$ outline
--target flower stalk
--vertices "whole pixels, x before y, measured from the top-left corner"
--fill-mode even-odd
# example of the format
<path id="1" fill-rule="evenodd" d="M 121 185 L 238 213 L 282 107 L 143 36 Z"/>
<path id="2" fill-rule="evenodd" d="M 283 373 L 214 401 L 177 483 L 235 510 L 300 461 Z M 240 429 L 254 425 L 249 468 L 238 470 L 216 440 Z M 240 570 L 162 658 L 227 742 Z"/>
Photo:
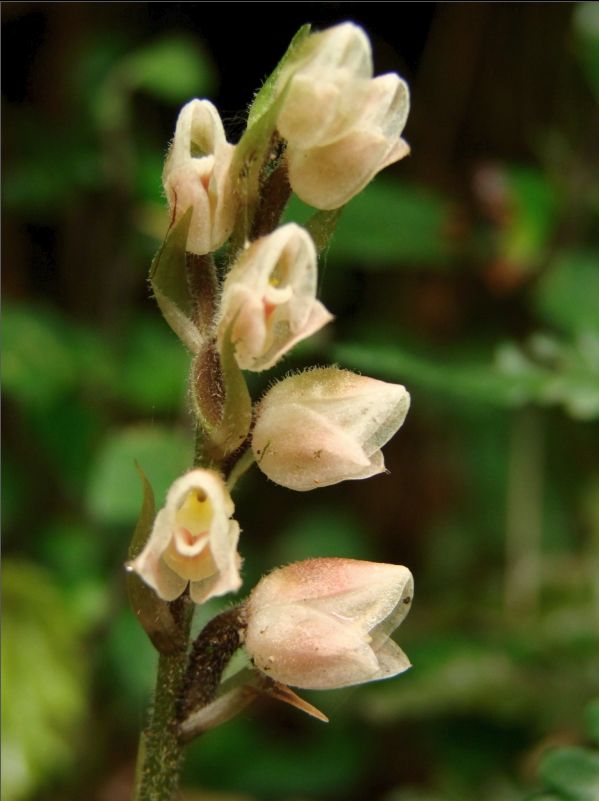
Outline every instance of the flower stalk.
<path id="1" fill-rule="evenodd" d="M 191 354 L 190 394 L 196 429 L 194 468 L 174 480 L 157 513 L 152 489 L 143 472 L 144 502 L 129 552 L 128 587 L 132 608 L 159 653 L 155 694 L 149 722 L 141 738 L 133 801 L 172 801 L 176 797 L 185 742 L 233 717 L 258 695 L 286 703 L 324 722 L 328 718 L 290 688 L 331 689 L 396 676 L 411 664 L 390 636 L 409 610 L 413 592 L 412 575 L 404 566 L 343 559 L 314 559 L 280 568 L 262 579 L 246 599 L 211 620 L 190 646 L 193 605 L 240 590 L 242 560 L 237 550 L 240 533 L 231 492 L 253 461 L 272 482 L 299 492 L 386 472 L 381 449 L 403 424 L 411 400 L 405 388 L 329 366 L 293 374 L 271 387 L 259 403 L 252 400 L 243 371 L 262 372 L 273 368 L 298 344 L 334 320 L 318 297 L 318 255 L 329 243 L 342 207 L 384 167 L 405 156 L 409 149 L 401 136 L 410 104 L 407 86 L 396 74 L 372 78 L 372 56 L 367 34 L 350 22 L 317 34 L 304 25 L 250 107 L 247 129 L 236 146 L 228 142 L 218 111 L 209 100 L 192 100 L 181 109 L 162 175 L 171 216 L 171 227 L 150 271 L 151 286 L 163 316 Z M 306 226 L 279 223 L 292 191 L 317 210 Z M 240 647 L 252 664 L 223 681 L 224 670 Z"/>
<path id="2" fill-rule="evenodd" d="M 159 655 L 154 698 L 149 722 L 140 739 L 133 801 L 172 801 L 178 786 L 180 772 L 183 760 L 183 747 L 180 741 L 177 713 L 187 666 L 187 651 L 193 606 L 186 596 L 170 605 L 179 609 L 179 631 L 183 645 L 177 652 Z"/>

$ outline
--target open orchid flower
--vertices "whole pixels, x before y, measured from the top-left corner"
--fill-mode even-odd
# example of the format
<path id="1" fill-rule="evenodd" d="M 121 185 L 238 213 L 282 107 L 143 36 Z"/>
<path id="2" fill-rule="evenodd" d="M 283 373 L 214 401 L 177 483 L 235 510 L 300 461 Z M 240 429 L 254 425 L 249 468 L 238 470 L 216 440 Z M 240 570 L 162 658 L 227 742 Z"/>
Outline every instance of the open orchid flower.
<path id="1" fill-rule="evenodd" d="M 331 367 L 311 370 L 285 378 L 270 389 L 259 404 L 252 442 L 253 451 L 259 468 L 273 481 L 291 489 L 303 491 L 337 483 L 344 480 L 366 478 L 385 471 L 381 448 L 403 424 L 410 404 L 410 396 L 403 386 L 384 382 Z"/>
<path id="2" fill-rule="evenodd" d="M 174 138 L 163 170 L 163 184 L 175 223 L 191 206 L 193 210 L 186 249 L 192 253 L 202 255 L 210 252 L 221 246 L 230 235 L 234 222 L 235 204 L 230 177 L 230 165 L 235 146 L 227 143 L 223 126 L 217 110 L 210 101 L 196 99 L 186 104 L 179 113 Z"/>
<path id="3" fill-rule="evenodd" d="M 395 676 L 411 667 L 408 658 L 390 637 L 390 633 L 402 622 L 409 610 L 413 594 L 413 579 L 409 570 L 402 566 L 338 558 L 319 558 L 296 563 L 275 570 L 263 578 L 251 593 L 246 606 L 247 629 L 245 635 L 245 649 L 255 665 L 273 680 L 299 688 L 312 689 L 334 689 Z"/>
<path id="4" fill-rule="evenodd" d="M 242 370 L 261 371 L 270 368 L 297 342 L 311 335 L 331 320 L 332 316 L 315 297 L 317 286 L 316 252 L 311 237 L 304 229 L 292 222 L 257 240 L 247 247 L 229 273 L 223 287 L 218 335 L 222 346 L 224 338 L 229 338 L 233 344 L 236 359 Z"/>
<path id="5" fill-rule="evenodd" d="M 151 534 L 144 549 L 127 567 L 135 571 L 163 600 L 171 601 L 180 596 L 189 583 L 191 599 L 200 604 L 212 597 L 236 591 L 242 585 L 239 573 L 240 559 L 236 550 L 240 531 L 238 523 L 231 519 L 234 509 L 233 503 L 220 475 L 208 469 L 194 469 L 175 481 L 168 492 L 165 506 L 157 514 Z"/>
<path id="6" fill-rule="evenodd" d="M 394 72 L 372 79 L 372 58 L 369 40 L 362 29 L 351 23 L 345 23 L 308 37 L 296 58 L 282 69 L 277 84 L 278 92 L 284 95 L 277 123 L 278 131 L 287 141 L 287 154 L 290 186 L 301 199 L 318 209 L 334 209 L 344 204 L 359 192 L 382 169 L 407 155 L 410 149 L 401 136 L 409 111 L 409 91 L 405 82 Z"/>

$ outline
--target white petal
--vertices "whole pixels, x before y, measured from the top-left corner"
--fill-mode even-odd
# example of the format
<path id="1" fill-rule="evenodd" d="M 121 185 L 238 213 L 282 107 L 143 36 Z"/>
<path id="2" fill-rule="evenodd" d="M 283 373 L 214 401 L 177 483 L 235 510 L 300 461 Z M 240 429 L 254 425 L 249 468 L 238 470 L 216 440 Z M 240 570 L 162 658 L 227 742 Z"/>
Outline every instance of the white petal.
<path id="1" fill-rule="evenodd" d="M 378 77 L 369 82 L 368 98 L 364 107 L 359 127 L 366 128 L 378 128 L 388 139 L 395 139 L 399 137 L 405 126 L 409 112 L 410 102 L 408 86 L 396 73 L 389 73 Z"/>
<path id="2" fill-rule="evenodd" d="M 411 667 L 411 663 L 407 656 L 399 646 L 393 641 L 389 639 L 378 651 L 375 649 L 376 656 L 379 664 L 379 668 L 371 680 L 379 680 L 395 676 L 405 671 Z"/>
<path id="3" fill-rule="evenodd" d="M 192 600 L 196 603 L 201 603 L 209 598 L 218 597 L 231 592 L 235 592 L 240 588 L 242 583 L 239 570 L 241 561 L 237 552 L 237 548 L 240 532 L 240 528 L 237 522 L 233 520 L 229 522 L 226 534 L 217 536 L 213 534 L 212 547 L 212 553 L 218 569 L 213 575 L 203 580 L 190 582 L 190 593 Z"/>
<path id="4" fill-rule="evenodd" d="M 289 181 L 293 190 L 301 200 L 319 209 L 328 210 L 339 208 L 362 190 L 378 172 L 388 153 L 390 142 L 379 130 L 354 130 L 343 138 L 325 146 L 308 149 L 289 149 L 288 156 Z"/>
<path id="5" fill-rule="evenodd" d="M 226 143 L 226 137 L 220 116 L 216 108 L 210 101 L 195 99 L 186 104 L 179 113 L 172 145 L 165 167 L 165 175 L 171 169 L 193 157 L 200 157 L 214 154 L 219 147 Z"/>
<path id="6" fill-rule="evenodd" d="M 172 601 L 181 595 L 187 584 L 187 580 L 183 579 L 166 565 L 162 557 L 170 542 L 172 521 L 169 512 L 165 509 L 161 509 L 157 514 L 151 534 L 142 552 L 132 561 L 128 564 L 128 568 L 135 571 L 163 600 Z"/>
<path id="7" fill-rule="evenodd" d="M 260 608 L 279 602 L 295 602 L 304 601 L 329 614 L 337 615 L 339 620 L 345 619 L 368 630 L 379 624 L 394 612 L 401 600 L 406 597 L 406 592 L 414 593 L 411 572 L 405 566 L 341 558 L 317 558 L 294 563 L 278 569 L 264 577 L 252 592 L 252 604 L 254 608 Z M 402 611 L 404 618 L 410 606 L 404 605 Z M 394 621 L 396 627 L 401 622 L 397 617 Z"/>
<path id="8" fill-rule="evenodd" d="M 358 629 L 340 623 L 328 616 L 301 605 L 290 604 L 269 607 L 249 613 L 245 647 L 255 664 L 269 676 L 280 682 L 305 689 L 329 689 L 368 681 L 379 670 L 379 664 L 367 641 Z"/>
<path id="9" fill-rule="evenodd" d="M 277 335 L 276 330 L 272 347 L 260 357 L 251 359 L 239 360 L 239 365 L 244 369 L 255 371 L 261 371 L 272 367 L 290 350 L 299 342 L 309 337 L 334 319 L 333 315 L 328 311 L 320 301 L 314 300 L 306 323 L 294 333 L 289 333 L 289 327 L 284 328 L 285 333 Z"/>
<path id="10" fill-rule="evenodd" d="M 273 403 L 259 413 L 253 435 L 252 446 L 260 470 L 277 483 L 294 490 L 305 491 L 371 473 L 372 464 L 359 443 L 342 429 L 308 407 L 297 404 L 288 404 L 279 408 Z"/>

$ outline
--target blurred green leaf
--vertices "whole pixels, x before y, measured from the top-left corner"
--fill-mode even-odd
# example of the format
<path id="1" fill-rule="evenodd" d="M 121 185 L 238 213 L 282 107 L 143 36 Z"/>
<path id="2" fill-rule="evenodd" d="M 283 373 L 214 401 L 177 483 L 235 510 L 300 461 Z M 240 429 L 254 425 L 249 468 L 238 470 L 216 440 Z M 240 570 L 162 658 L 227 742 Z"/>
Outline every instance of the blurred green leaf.
<path id="1" fill-rule="evenodd" d="M 452 248 L 448 233 L 450 218 L 450 206 L 446 199 L 420 187 L 384 178 L 380 178 L 370 184 L 343 208 L 327 257 L 333 262 L 358 263 L 365 268 L 418 266 L 427 265 L 443 266 L 449 262 Z"/>
<path id="2" fill-rule="evenodd" d="M 2 517 L 4 531 L 10 528 L 28 502 L 28 496 L 24 471 L 14 462 L 9 449 L 5 447 L 2 454 L 1 475 Z"/>
<path id="3" fill-rule="evenodd" d="M 450 204 L 443 198 L 419 187 L 388 179 L 380 178 L 370 184 L 344 207 L 338 222 L 327 257 L 331 262 L 357 264 L 365 268 L 397 267 L 431 265 L 444 265 L 449 261 L 452 249 L 447 233 L 450 219 Z M 284 221 L 295 221 L 304 225 L 313 213 L 313 209 L 293 195 L 284 213 Z"/>
<path id="4" fill-rule="evenodd" d="M 86 666 L 77 639 L 78 626 L 73 625 L 72 613 L 57 592 L 49 575 L 40 568 L 27 563 L 5 559 L 3 567 L 2 686 L 2 728 L 3 750 L 2 795 L 4 801 L 18 801 L 26 798 L 57 775 L 71 768 L 76 760 L 77 727 L 81 724 L 85 708 L 85 680 Z"/>
<path id="5" fill-rule="evenodd" d="M 217 78 L 215 69 L 206 52 L 197 41 L 184 36 L 175 36 L 171 35 L 142 47 L 125 58 L 118 66 L 120 77 L 130 88 L 143 90 L 154 95 L 160 99 L 173 103 L 184 102 L 194 97 L 207 97 L 214 92 Z"/>
<path id="6" fill-rule="evenodd" d="M 139 623 L 129 608 L 123 607 L 114 615 L 100 654 L 100 677 L 105 683 L 104 695 L 113 698 L 118 707 L 118 715 L 123 721 L 127 730 L 137 732 L 153 690 L 157 660 L 157 654 Z"/>
<path id="7" fill-rule="evenodd" d="M 573 18 L 577 46 L 576 51 L 579 57 L 590 86 L 599 102 L 599 5 L 595 2 L 583 2 L 576 5 Z"/>
<path id="8" fill-rule="evenodd" d="M 555 227 L 557 200 L 554 187 L 539 169 L 510 166 L 507 170 L 506 179 L 510 212 L 506 226 L 502 232 L 501 255 L 508 263 L 522 268 L 537 267 L 545 252 Z"/>
<path id="9" fill-rule="evenodd" d="M 531 400 L 546 405 L 560 404 L 571 417 L 583 420 L 590 420 L 599 416 L 599 336 L 588 332 L 579 336 L 573 343 L 560 341 L 552 337 L 540 334 L 532 335 L 522 348 L 512 344 L 504 344 L 497 349 L 495 363 L 503 375 L 530 379 Z"/>
<path id="10" fill-rule="evenodd" d="M 43 413 L 52 404 L 62 402 L 65 396 L 76 390 L 94 390 L 105 389 L 116 381 L 116 365 L 112 354 L 97 332 L 75 324 L 53 309 L 36 306 L 5 304 L 3 310 L 2 330 L 4 342 L 4 389 L 21 404 Z"/>
<path id="11" fill-rule="evenodd" d="M 44 407 L 56 400 L 75 386 L 78 381 L 77 365 L 68 336 L 68 329 L 57 314 L 46 310 L 5 304 L 3 310 L 2 331 L 4 343 L 3 374 L 3 386 L 7 394 L 23 404 Z"/>
<path id="12" fill-rule="evenodd" d="M 599 746 L 599 698 L 597 698 L 590 702 L 585 711 L 585 715 L 586 727 L 590 737 Z"/>
<path id="13" fill-rule="evenodd" d="M 241 792 L 260 798 L 288 798 L 342 796 L 350 792 L 366 769 L 373 747 L 365 733 L 352 726 L 343 726 L 338 722 L 334 730 L 321 726 L 320 732 L 316 727 L 318 722 L 308 721 L 301 729 L 299 725 L 287 731 L 281 729 L 270 731 L 255 720 L 249 720 L 243 715 L 204 736 L 200 747 L 192 743 L 186 769 L 188 777 L 197 777 L 203 786 Z M 235 771 L 229 770 L 231 753 L 236 755 Z"/>
<path id="14" fill-rule="evenodd" d="M 560 253 L 538 283 L 533 296 L 533 302 L 542 316 L 550 323 L 569 333 L 576 335 L 588 331 L 599 333 L 599 251 L 572 251 Z"/>
<path id="15" fill-rule="evenodd" d="M 7 129 L 6 138 L 12 145 L 15 155 L 6 166 L 3 178 L 3 202 L 5 210 L 24 213 L 31 219 L 45 222 L 57 220 L 74 201 L 81 192 L 96 189 L 102 186 L 105 180 L 97 147 L 90 132 L 82 125 L 71 126 L 68 130 L 47 119 L 42 120 L 28 109 L 20 109 L 20 113 L 11 117 L 11 126 Z M 43 127 L 43 145 L 40 139 L 40 127 Z"/>
<path id="16" fill-rule="evenodd" d="M 364 715 L 370 720 L 383 723 L 398 719 L 427 717 L 432 718 L 458 710 L 463 713 L 476 710 L 480 713 L 484 710 L 510 716 L 514 705 L 515 693 L 520 700 L 522 696 L 522 679 L 508 654 L 499 649 L 473 642 L 467 643 L 455 637 L 450 641 L 444 642 L 431 639 L 418 648 L 413 646 L 407 650 L 414 667 L 395 681 L 373 686 L 361 696 Z"/>
<path id="17" fill-rule="evenodd" d="M 158 505 L 161 506 L 169 485 L 190 466 L 193 449 L 193 437 L 178 431 L 156 426 L 140 425 L 125 428 L 108 436 L 99 451 L 92 468 L 88 486 L 87 501 L 90 512 L 99 522 L 116 525 L 133 525 L 138 518 L 140 503 L 139 483 L 134 468 L 136 460 L 149 478 L 155 490 Z"/>
<path id="18" fill-rule="evenodd" d="M 158 316 L 137 318 L 127 333 L 119 380 L 114 388 L 118 396 L 127 401 L 131 408 L 148 413 L 178 412 L 183 408 L 186 390 L 187 376 L 189 369 L 189 356 L 178 340 L 171 333 Z"/>
<path id="19" fill-rule="evenodd" d="M 87 630 L 104 620 L 109 611 L 111 600 L 111 587 L 106 578 L 106 566 L 112 555 L 104 537 L 90 527 L 72 520 L 54 519 L 38 531 L 36 549 L 45 565 L 49 567 L 59 582 L 63 594 L 81 630 Z"/>
<path id="20" fill-rule="evenodd" d="M 318 507 L 300 513 L 281 534 L 277 541 L 273 566 L 284 564 L 314 557 L 342 557 L 375 561 L 377 554 L 368 531 L 359 524 L 350 512 L 336 507 Z"/>
<path id="21" fill-rule="evenodd" d="M 27 419 L 29 433 L 36 441 L 38 449 L 46 455 L 47 460 L 55 471 L 57 483 L 73 498 L 79 499 L 84 490 L 88 477 L 91 460 L 105 423 L 97 409 L 84 398 L 67 397 L 42 407 L 35 407 L 28 412 Z"/>
<path id="22" fill-rule="evenodd" d="M 599 752 L 577 747 L 555 749 L 549 752 L 542 758 L 539 770 L 540 776 L 548 787 L 552 790 L 562 794 L 567 801 L 596 801 L 599 796 Z"/>
<path id="23" fill-rule="evenodd" d="M 443 359 L 435 358 L 400 345 L 381 342 L 339 344 L 332 348 L 333 358 L 343 364 L 358 369 L 372 371 L 384 378 L 404 383 L 444 397 L 463 402 L 485 404 L 500 408 L 514 408 L 530 403 L 545 405 L 562 404 L 570 416 L 582 419 L 592 419 L 599 415 L 599 339 L 590 334 L 583 337 L 572 346 L 538 335 L 526 343 L 527 351 L 512 343 L 503 343 L 487 361 L 458 359 L 455 354 L 445 354 Z"/>
<path id="24" fill-rule="evenodd" d="M 492 362 L 470 363 L 451 362 L 448 358 L 435 361 L 397 345 L 380 343 L 370 344 L 346 343 L 333 347 L 333 358 L 344 365 L 359 369 L 367 370 L 388 379 L 418 386 L 428 391 L 468 402 L 486 403 L 499 407 L 514 407 L 530 401 L 538 392 L 544 378 L 542 371 L 532 369 L 505 373 L 493 366 Z"/>

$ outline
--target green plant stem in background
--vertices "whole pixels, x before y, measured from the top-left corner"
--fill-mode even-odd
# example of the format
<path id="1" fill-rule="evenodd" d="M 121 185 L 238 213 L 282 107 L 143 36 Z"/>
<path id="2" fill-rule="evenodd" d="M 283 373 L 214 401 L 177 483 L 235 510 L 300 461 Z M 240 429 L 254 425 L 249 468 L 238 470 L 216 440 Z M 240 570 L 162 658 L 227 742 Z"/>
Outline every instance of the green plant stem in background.
<path id="1" fill-rule="evenodd" d="M 541 581 L 541 545 L 543 502 L 543 467 L 544 455 L 542 421 L 538 409 L 525 408 L 515 413 L 512 425 L 507 493 L 506 526 L 506 563 L 504 595 L 506 613 L 516 621 L 522 616 L 530 618 L 538 612 L 539 596 Z"/>

